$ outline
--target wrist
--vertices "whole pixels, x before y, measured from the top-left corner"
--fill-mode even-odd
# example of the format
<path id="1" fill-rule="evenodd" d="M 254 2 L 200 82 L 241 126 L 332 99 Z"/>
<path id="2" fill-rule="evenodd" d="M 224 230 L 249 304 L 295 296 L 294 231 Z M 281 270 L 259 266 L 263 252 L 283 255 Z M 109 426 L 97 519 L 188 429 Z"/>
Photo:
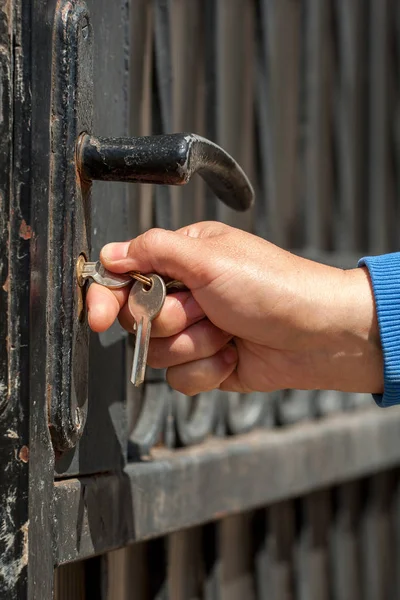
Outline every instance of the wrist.
<path id="1" fill-rule="evenodd" d="M 362 392 L 379 394 L 383 392 L 383 359 L 374 296 L 369 274 L 367 268 L 357 268 L 347 271 L 336 271 L 337 277 L 333 282 L 335 289 L 331 290 L 330 295 L 333 300 L 331 318 L 327 321 L 329 325 L 325 333 L 325 341 L 327 362 L 321 372 L 321 381 L 319 387 L 325 389 L 334 389 L 351 392 Z"/>

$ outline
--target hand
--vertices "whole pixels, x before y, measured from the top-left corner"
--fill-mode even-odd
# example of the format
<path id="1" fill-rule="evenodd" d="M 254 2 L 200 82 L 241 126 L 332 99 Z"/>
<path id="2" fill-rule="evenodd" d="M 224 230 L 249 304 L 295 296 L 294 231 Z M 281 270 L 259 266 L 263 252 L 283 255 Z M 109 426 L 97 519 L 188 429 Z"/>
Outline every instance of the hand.
<path id="1" fill-rule="evenodd" d="M 153 229 L 129 242 L 110 244 L 103 248 L 100 258 L 105 267 L 117 273 L 133 270 L 158 274 L 181 280 L 191 291 L 169 295 L 159 316 L 153 322 L 148 362 L 153 368 L 167 368 L 167 380 L 172 387 L 188 395 L 217 388 L 242 392 L 288 389 L 335 389 L 345 391 L 381 393 L 383 389 L 383 363 L 373 296 L 367 269 L 359 268 L 347 271 L 322 265 L 293 255 L 260 238 L 220 223 L 208 222 L 191 225 L 175 232 Z M 106 330 L 118 315 L 121 325 L 132 333 L 133 321 L 126 303 L 129 290 L 111 291 L 94 283 L 89 290 L 87 300 L 90 327 L 95 331 Z"/>

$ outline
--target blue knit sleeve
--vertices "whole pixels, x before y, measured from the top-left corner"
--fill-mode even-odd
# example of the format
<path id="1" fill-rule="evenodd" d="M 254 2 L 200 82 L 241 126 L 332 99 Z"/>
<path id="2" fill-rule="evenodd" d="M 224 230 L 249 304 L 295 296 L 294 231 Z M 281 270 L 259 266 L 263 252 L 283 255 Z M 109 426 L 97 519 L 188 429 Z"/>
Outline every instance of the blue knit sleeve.
<path id="1" fill-rule="evenodd" d="M 359 262 L 358 266 L 366 266 L 370 275 L 375 299 L 384 363 L 384 395 L 373 395 L 378 406 L 387 407 L 400 404 L 400 252 L 389 254 L 362 258 Z"/>

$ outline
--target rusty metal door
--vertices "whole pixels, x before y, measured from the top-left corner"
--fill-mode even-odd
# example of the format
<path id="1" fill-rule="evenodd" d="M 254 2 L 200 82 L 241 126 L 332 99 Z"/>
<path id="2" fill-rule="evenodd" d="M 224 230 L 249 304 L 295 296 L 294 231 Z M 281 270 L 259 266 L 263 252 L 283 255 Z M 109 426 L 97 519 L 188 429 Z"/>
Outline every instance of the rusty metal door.
<path id="1" fill-rule="evenodd" d="M 0 11 L 0 599 L 71 600 L 239 599 L 258 600 L 393 600 L 400 597 L 399 473 L 400 457 L 400 410 L 378 410 L 369 396 L 331 392 L 284 391 L 274 394 L 206 393 L 191 400 L 167 387 L 163 372 L 148 369 L 145 385 L 137 390 L 128 383 L 133 341 L 116 325 L 105 334 L 89 336 L 74 268 L 76 255 L 84 251 L 94 260 L 105 242 L 127 239 L 153 226 L 176 228 L 196 220 L 215 219 L 249 230 L 299 254 L 345 268 L 355 266 L 361 255 L 398 250 L 400 171 L 399 109 L 400 3 L 394 0 L 37 0 L 1 0 Z M 89 194 L 76 172 L 75 146 L 80 132 L 115 138 L 192 131 L 216 142 L 236 159 L 253 182 L 257 199 L 251 212 L 239 214 L 219 202 L 200 178 L 182 188 L 97 181 Z"/>

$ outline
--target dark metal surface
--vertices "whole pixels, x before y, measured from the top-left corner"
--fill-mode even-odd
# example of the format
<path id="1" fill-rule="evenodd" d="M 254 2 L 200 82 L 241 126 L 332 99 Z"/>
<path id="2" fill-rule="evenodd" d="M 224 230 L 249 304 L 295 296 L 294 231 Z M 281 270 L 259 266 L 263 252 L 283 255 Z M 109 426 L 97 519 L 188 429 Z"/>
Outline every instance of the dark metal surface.
<path id="1" fill-rule="evenodd" d="M 198 173 L 207 183 L 219 199 L 235 210 L 243 211 L 250 208 L 254 200 L 254 192 L 246 175 L 234 159 L 221 148 L 212 142 L 195 134 L 188 133 L 132 138 L 100 138 L 84 134 L 78 142 L 77 149 L 78 165 L 84 179 L 93 180 L 133 182 L 169 185 L 183 185 L 189 182 L 193 174 Z"/>
<path id="2" fill-rule="evenodd" d="M 56 562 L 61 563 L 104 552 L 128 543 L 145 539 L 235 513 L 302 495 L 398 465 L 400 460 L 400 410 L 383 411 L 372 409 L 364 412 L 330 417 L 319 423 L 306 423 L 276 431 L 258 431 L 228 440 L 215 440 L 198 447 L 174 452 L 154 450 L 154 460 L 129 464 L 121 474 L 102 475 L 55 483 L 55 510 Z"/>
<path id="3" fill-rule="evenodd" d="M 80 255 L 90 256 L 90 187 L 81 184 L 76 172 L 75 157 L 75 141 L 82 130 L 91 129 L 93 114 L 93 32 L 89 14 L 85 2 L 66 0 L 58 4 L 54 26 L 53 69 L 52 78 L 51 148 L 52 152 L 49 199 L 48 250 L 47 343 L 47 400 L 49 407 L 49 426 L 55 450 L 62 452 L 75 446 L 84 429 L 87 413 L 89 332 L 84 307 L 85 298 L 76 276 L 76 264 Z"/>
<path id="4" fill-rule="evenodd" d="M 89 365 L 88 416 L 83 434 L 74 448 L 57 456 L 55 467 L 57 477 L 111 470 L 121 467 L 125 463 L 127 453 L 126 394 L 128 380 L 125 376 L 126 370 L 126 336 L 117 322 L 109 331 L 99 334 L 90 332 Z M 93 129 L 100 130 L 106 135 L 127 136 L 127 65 L 126 61 L 127 43 L 127 8 L 125 0 L 111 3 L 107 0 L 87 0 L 93 31 L 94 77 L 93 82 L 94 86 Z M 127 217 L 128 205 L 125 185 L 106 182 L 94 182 L 92 187 L 91 220 L 91 259 L 97 259 L 102 246 L 109 241 L 128 239 L 131 235 L 131 223 Z M 107 444 L 99 444 L 99 431 L 106 440 Z"/>
<path id="5" fill-rule="evenodd" d="M 28 580 L 27 576 L 29 519 L 28 511 L 29 443 L 29 322 L 30 259 L 29 249 L 32 233 L 30 207 L 30 156 L 29 143 L 31 126 L 30 111 L 29 78 L 25 76 L 28 61 L 29 41 L 25 28 L 29 13 L 21 2 L 0 2 L 0 470 L 0 598 L 15 600 L 26 597 Z"/>

